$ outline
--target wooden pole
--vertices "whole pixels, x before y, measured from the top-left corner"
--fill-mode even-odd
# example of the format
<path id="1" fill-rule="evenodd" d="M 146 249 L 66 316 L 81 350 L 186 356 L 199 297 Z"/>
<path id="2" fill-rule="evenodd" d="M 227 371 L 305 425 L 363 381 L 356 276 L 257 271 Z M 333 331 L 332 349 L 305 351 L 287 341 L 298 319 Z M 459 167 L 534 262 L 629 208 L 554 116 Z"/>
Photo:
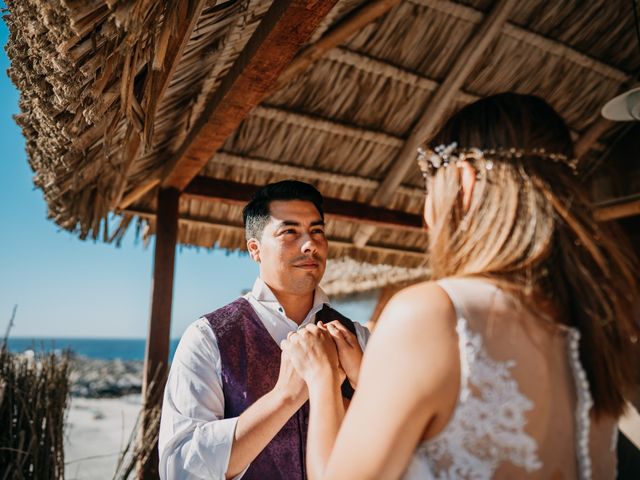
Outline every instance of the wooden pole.
<path id="1" fill-rule="evenodd" d="M 151 311 L 146 344 L 142 392 L 143 404 L 141 442 L 154 437 L 152 449 L 148 459 L 138 465 L 138 478 L 145 479 L 159 478 L 158 471 L 157 437 L 151 430 L 158 427 L 153 421 L 161 404 L 168 368 L 170 331 L 175 255 L 178 227 L 178 218 L 179 190 L 171 188 L 158 190 L 158 209 L 154 255 Z"/>

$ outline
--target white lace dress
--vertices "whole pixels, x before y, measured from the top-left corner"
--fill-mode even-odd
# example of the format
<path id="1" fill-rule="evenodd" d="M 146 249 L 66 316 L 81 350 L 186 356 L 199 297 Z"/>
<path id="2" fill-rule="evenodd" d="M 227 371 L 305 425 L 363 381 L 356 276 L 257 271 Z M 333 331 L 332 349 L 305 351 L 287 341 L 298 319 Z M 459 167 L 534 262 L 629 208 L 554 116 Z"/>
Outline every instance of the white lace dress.
<path id="1" fill-rule="evenodd" d="M 590 431 L 591 422 L 589 413 L 592 403 L 587 379 L 579 359 L 579 332 L 572 328 L 547 338 L 548 333 L 531 337 L 531 330 L 521 327 L 528 320 L 521 309 L 514 309 L 514 301 L 490 283 L 475 279 L 448 279 L 438 282 L 451 298 L 457 314 L 457 331 L 459 338 L 461 383 L 457 405 L 446 427 L 437 435 L 419 446 L 404 476 L 404 480 L 425 479 L 476 479 L 533 477 L 538 478 L 615 478 L 615 443 L 617 432 L 614 419 L 602 421 Z M 596 474 L 592 464 L 592 455 L 597 459 Z M 555 353 L 555 361 L 565 364 L 557 368 L 553 362 Z M 554 342 L 558 336 L 557 349 Z"/>

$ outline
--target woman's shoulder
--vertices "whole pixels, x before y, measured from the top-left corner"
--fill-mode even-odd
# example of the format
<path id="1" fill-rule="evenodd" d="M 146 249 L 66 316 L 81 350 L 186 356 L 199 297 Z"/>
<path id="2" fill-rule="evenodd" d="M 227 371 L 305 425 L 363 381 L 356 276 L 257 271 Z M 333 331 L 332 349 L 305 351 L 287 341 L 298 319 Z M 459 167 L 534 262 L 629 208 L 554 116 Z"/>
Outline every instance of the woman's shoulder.
<path id="1" fill-rule="evenodd" d="M 450 337 L 456 326 L 456 311 L 448 295 L 437 282 L 429 281 L 416 284 L 403 289 L 393 296 L 385 307 L 381 315 L 379 323 L 376 329 L 376 335 L 380 334 L 386 336 L 411 338 L 419 343 L 426 342 L 430 343 L 436 339 Z"/>
<path id="2" fill-rule="evenodd" d="M 419 318 L 427 315 L 431 317 L 440 318 L 442 314 L 449 317 L 463 308 L 465 303 L 473 302 L 475 298 L 482 300 L 487 298 L 487 293 L 498 292 L 498 287 L 484 279 L 473 277 L 449 277 L 435 281 L 424 281 L 405 288 L 398 292 L 389 302 L 388 307 L 396 313 L 406 314 Z"/>
<path id="3" fill-rule="evenodd" d="M 381 321 L 389 317 L 405 319 L 409 323 L 426 318 L 441 319 L 445 319 L 455 312 L 454 306 L 448 294 L 437 281 L 426 281 L 412 285 L 401 290 L 392 297 L 383 312 Z"/>

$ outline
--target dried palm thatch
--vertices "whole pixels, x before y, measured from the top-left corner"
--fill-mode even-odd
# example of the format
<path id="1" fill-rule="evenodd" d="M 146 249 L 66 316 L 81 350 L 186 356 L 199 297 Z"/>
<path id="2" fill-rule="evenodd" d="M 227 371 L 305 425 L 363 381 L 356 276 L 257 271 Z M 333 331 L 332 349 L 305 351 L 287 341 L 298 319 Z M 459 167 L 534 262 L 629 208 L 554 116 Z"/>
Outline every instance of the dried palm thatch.
<path id="1" fill-rule="evenodd" d="M 401 285 L 415 283 L 429 278 L 430 272 L 426 267 L 407 268 L 383 264 L 375 265 L 364 262 L 358 262 L 349 258 L 328 261 L 326 273 L 321 286 L 328 295 L 335 297 L 345 296 L 373 290 L 392 285 Z"/>
<path id="2" fill-rule="evenodd" d="M 53 354 L 31 357 L 16 355 L 8 351 L 7 342 L 8 333 L 0 347 L 0 426 L 0 479 L 64 479 L 64 451 L 63 432 L 69 397 L 69 359 L 67 355 L 57 356 Z"/>
<path id="3" fill-rule="evenodd" d="M 420 175 L 402 162 L 416 137 L 422 140 L 451 112 L 477 98 L 506 90 L 541 95 L 565 117 L 580 145 L 583 169 L 593 171 L 620 131 L 598 121 L 599 108 L 621 88 L 632 83 L 640 69 L 629 6 L 626 0 L 579 2 L 460 0 L 407 0 L 388 3 L 385 13 L 339 42 L 302 73 L 261 101 L 217 150 L 209 152 L 199 175 L 257 185 L 290 177 L 313 183 L 328 197 L 365 203 L 372 202 L 413 214 L 421 213 L 422 197 Z M 18 121 L 23 128 L 36 185 L 43 189 L 51 217 L 62 227 L 96 238 L 102 232 L 107 240 L 119 239 L 134 218 L 144 223 L 146 236 L 155 233 L 156 192 L 142 186 L 163 177 L 207 111 L 209 102 L 272 4 L 263 0 L 197 1 L 55 0 L 10 0 L 7 21 L 11 34 L 7 49 L 13 63 L 9 72 L 21 91 L 21 110 Z M 420 269 L 424 262 L 425 234 L 392 227 L 369 228 L 364 237 L 360 226 L 339 219 L 328 226 L 332 256 Z M 184 195 L 180 202 L 180 244 L 231 249 L 245 248 L 239 207 Z M 354 18 L 370 1 L 339 0 L 310 40 L 311 47 Z M 104 222 L 108 211 L 120 212 L 122 223 L 110 233 Z M 424 112 L 437 112 L 425 128 Z M 121 211 L 123 197 L 134 201 Z"/>

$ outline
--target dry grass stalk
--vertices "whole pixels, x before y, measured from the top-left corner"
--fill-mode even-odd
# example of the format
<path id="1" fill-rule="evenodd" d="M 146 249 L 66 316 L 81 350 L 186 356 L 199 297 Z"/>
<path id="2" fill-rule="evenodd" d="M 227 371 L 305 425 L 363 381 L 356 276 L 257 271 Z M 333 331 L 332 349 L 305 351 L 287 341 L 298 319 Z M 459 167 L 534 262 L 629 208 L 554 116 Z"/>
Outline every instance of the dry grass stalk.
<path id="1" fill-rule="evenodd" d="M 64 452 L 63 431 L 69 399 L 69 359 L 67 354 L 60 356 L 54 354 L 40 355 L 33 357 L 15 355 L 8 351 L 8 334 L 0 347 L 0 438 L 0 478 L 4 480 L 15 479 L 30 479 L 39 480 L 64 478 Z"/>

